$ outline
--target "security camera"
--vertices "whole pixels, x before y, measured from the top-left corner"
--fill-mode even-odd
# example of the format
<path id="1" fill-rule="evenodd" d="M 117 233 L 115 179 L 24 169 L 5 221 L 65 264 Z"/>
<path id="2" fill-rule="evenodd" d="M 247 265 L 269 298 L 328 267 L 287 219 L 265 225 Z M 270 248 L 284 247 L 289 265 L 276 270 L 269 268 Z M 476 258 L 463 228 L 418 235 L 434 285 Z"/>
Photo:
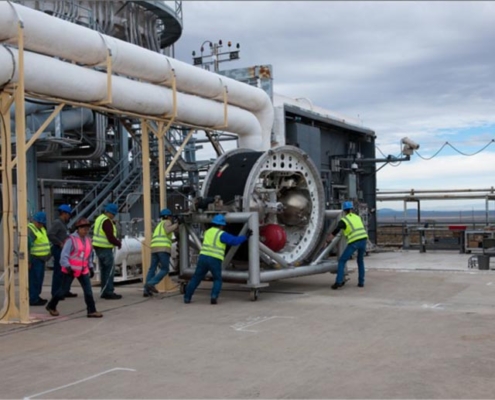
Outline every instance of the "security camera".
<path id="1" fill-rule="evenodd" d="M 401 139 L 401 142 L 404 146 L 402 150 L 403 154 L 407 155 L 411 155 L 413 154 L 415 150 L 419 149 L 420 145 L 415 142 L 407 137 L 405 137 Z"/>
<path id="2" fill-rule="evenodd" d="M 355 162 L 354 161 L 351 165 L 351 170 L 353 171 L 357 171 L 358 169 L 359 168 L 357 163 Z"/>

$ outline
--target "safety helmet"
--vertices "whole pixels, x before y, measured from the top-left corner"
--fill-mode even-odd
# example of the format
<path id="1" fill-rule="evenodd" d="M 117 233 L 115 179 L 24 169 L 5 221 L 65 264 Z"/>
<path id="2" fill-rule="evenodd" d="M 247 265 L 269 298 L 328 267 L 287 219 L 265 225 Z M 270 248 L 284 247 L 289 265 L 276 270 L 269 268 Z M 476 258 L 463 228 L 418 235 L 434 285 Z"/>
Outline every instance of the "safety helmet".
<path id="1" fill-rule="evenodd" d="M 64 212 L 70 214 L 72 213 L 72 209 L 70 205 L 65 204 L 58 206 L 58 211 L 60 212 Z"/>
<path id="2" fill-rule="evenodd" d="M 42 224 L 46 224 L 47 223 L 46 214 L 45 212 L 41 212 L 41 211 L 34 214 L 33 219 L 34 221 Z"/>
<path id="3" fill-rule="evenodd" d="M 110 213 L 114 215 L 117 215 L 118 213 L 118 206 L 116 204 L 110 203 L 105 206 L 104 211 Z"/>
<path id="4" fill-rule="evenodd" d="M 171 216 L 172 214 L 172 212 L 167 208 L 160 210 L 160 216 L 163 217 Z"/>
<path id="5" fill-rule="evenodd" d="M 213 218 L 211 222 L 216 225 L 224 226 L 226 225 L 226 221 L 224 216 L 220 214 L 218 214 Z"/>
<path id="6" fill-rule="evenodd" d="M 89 221 L 85 218 L 79 218 L 75 224 L 74 226 L 77 228 L 84 227 L 90 227 L 91 225 Z"/>
<path id="7" fill-rule="evenodd" d="M 350 201 L 345 201 L 342 206 L 342 210 L 347 211 L 345 210 L 350 210 L 354 208 L 353 203 Z"/>

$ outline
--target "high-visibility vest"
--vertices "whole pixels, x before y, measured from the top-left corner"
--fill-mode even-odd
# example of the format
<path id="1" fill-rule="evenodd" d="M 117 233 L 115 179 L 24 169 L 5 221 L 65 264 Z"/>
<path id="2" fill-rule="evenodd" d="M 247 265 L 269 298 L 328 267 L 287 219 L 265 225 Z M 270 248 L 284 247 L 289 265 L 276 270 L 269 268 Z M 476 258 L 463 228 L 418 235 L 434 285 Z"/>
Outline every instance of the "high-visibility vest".
<path id="1" fill-rule="evenodd" d="M 173 232 L 167 233 L 165 229 L 165 221 L 161 221 L 155 228 L 152 239 L 151 244 L 151 248 L 162 247 L 167 247 L 171 249 L 173 236 Z"/>
<path id="2" fill-rule="evenodd" d="M 43 227 L 39 229 L 32 223 L 28 223 L 28 227 L 34 234 L 36 238 L 31 248 L 30 253 L 33 256 L 43 257 L 51 254 L 50 243 L 48 238 L 46 229 Z"/>
<path id="3" fill-rule="evenodd" d="M 226 244 L 220 241 L 220 236 L 223 232 L 222 230 L 215 227 L 212 227 L 205 232 L 204 238 L 200 254 L 210 256 L 219 259 L 223 261 L 226 248 Z"/>
<path id="4" fill-rule="evenodd" d="M 341 219 L 346 223 L 346 229 L 344 230 L 344 234 L 347 240 L 347 244 L 355 242 L 359 240 L 366 239 L 368 238 L 364 225 L 361 219 L 357 214 L 350 213 Z"/>
<path id="5" fill-rule="evenodd" d="M 87 237 L 82 238 L 77 234 L 75 235 L 70 235 L 68 239 L 72 241 L 72 250 L 69 256 L 69 265 L 73 272 L 73 276 L 77 278 L 81 275 L 85 275 L 89 273 L 89 261 L 92 250 L 91 238 Z M 61 268 L 63 272 L 67 272 L 65 266 Z"/>
<path id="6" fill-rule="evenodd" d="M 105 214 L 101 214 L 96 220 L 95 223 L 93 239 L 93 246 L 101 248 L 114 248 L 115 246 L 111 243 L 109 241 L 103 229 L 103 223 L 109 219 Z M 117 235 L 117 229 L 114 223 L 112 221 L 113 229 L 113 233 L 116 238 Z"/>

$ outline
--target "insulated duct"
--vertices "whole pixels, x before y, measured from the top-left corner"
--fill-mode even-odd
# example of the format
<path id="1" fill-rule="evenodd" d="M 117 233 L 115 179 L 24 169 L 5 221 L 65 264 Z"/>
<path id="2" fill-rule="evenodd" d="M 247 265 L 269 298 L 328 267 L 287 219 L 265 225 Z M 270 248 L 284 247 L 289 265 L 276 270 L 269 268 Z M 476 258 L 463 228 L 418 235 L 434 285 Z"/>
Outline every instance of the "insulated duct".
<path id="1" fill-rule="evenodd" d="M 17 20 L 22 19 L 24 26 L 24 45 L 26 49 L 51 56 L 58 57 L 89 66 L 106 64 L 107 49 L 112 53 L 112 72 L 146 81 L 150 83 L 132 81 L 123 77 L 112 77 L 113 102 L 111 106 L 121 110 L 153 115 L 163 115 L 172 111 L 172 91 L 160 85 L 170 86 L 175 72 L 178 95 L 178 121 L 211 128 L 223 125 L 224 108 L 222 102 L 224 85 L 228 91 L 228 127 L 223 130 L 239 134 L 239 146 L 263 151 L 269 149 L 274 113 L 270 98 L 263 90 L 210 72 L 83 27 L 16 4 L 0 2 L 0 41 L 16 44 L 17 33 Z M 25 57 L 26 91 L 86 102 L 102 101 L 106 95 L 106 74 L 26 51 Z M 0 52 L 0 85 L 16 80 L 18 72 L 16 68 L 17 50 L 3 48 Z"/>

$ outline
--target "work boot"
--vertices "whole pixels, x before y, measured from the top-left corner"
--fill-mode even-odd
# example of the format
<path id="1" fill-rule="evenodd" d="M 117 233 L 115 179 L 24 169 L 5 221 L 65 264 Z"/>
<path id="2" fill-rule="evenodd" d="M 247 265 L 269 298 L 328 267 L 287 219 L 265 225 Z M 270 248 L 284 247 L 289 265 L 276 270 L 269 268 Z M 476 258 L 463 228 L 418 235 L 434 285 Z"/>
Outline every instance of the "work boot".
<path id="1" fill-rule="evenodd" d="M 65 294 L 65 297 L 68 298 L 73 298 L 78 296 L 78 294 L 70 292 L 69 292 Z"/>
<path id="2" fill-rule="evenodd" d="M 99 312 L 95 311 L 96 312 L 88 313 L 87 316 L 89 318 L 99 318 L 103 317 L 103 314 Z"/>
<path id="3" fill-rule="evenodd" d="M 210 304 L 215 305 L 217 304 L 217 298 L 211 298 Z"/>
<path id="4" fill-rule="evenodd" d="M 150 297 L 153 296 L 149 293 L 145 291 L 144 293 L 143 291 L 143 297 L 147 297 L 145 298 Z"/>
<path id="5" fill-rule="evenodd" d="M 122 298 L 122 295 L 116 294 L 117 293 L 113 293 L 109 294 L 102 294 L 101 297 L 102 299 L 113 300 L 117 300 Z"/>
<path id="6" fill-rule="evenodd" d="M 148 292 L 154 293 L 157 293 L 158 295 L 159 291 L 152 285 L 147 284 L 146 283 L 145 288 Z"/>
<path id="7" fill-rule="evenodd" d="M 187 304 L 191 303 L 191 299 L 189 298 L 184 297 L 184 303 Z"/>
<path id="8" fill-rule="evenodd" d="M 43 306 L 47 304 L 48 302 L 48 300 L 39 298 L 38 300 L 29 303 L 30 306 Z"/>
<path id="9" fill-rule="evenodd" d="M 364 284 L 363 283 L 359 283 L 357 286 L 361 288 L 365 287 L 364 286 Z"/>
<path id="10" fill-rule="evenodd" d="M 49 304 L 45 307 L 46 309 L 49 313 L 50 315 L 55 317 L 58 316 L 59 316 L 59 312 L 55 309 L 50 307 Z"/>
<path id="11" fill-rule="evenodd" d="M 337 283 L 334 283 L 331 287 L 331 289 L 336 290 L 344 286 L 344 284 L 340 283 L 341 284 Z"/>

